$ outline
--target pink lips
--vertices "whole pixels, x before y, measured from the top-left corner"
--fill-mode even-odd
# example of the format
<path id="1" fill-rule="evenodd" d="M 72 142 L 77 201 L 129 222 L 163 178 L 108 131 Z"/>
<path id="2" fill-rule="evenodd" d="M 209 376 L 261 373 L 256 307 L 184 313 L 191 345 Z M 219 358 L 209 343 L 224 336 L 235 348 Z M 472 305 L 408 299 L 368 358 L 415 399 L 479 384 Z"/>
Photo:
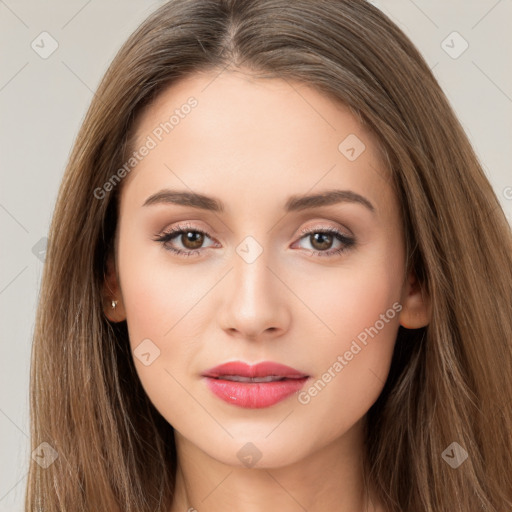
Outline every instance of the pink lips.
<path id="1" fill-rule="evenodd" d="M 263 408 L 276 404 L 301 389 L 308 378 L 308 376 L 290 367 L 272 362 L 264 362 L 254 365 L 249 365 L 243 362 L 237 361 L 223 364 L 210 369 L 202 374 L 209 389 L 219 398 L 231 404 L 246 408 Z"/>

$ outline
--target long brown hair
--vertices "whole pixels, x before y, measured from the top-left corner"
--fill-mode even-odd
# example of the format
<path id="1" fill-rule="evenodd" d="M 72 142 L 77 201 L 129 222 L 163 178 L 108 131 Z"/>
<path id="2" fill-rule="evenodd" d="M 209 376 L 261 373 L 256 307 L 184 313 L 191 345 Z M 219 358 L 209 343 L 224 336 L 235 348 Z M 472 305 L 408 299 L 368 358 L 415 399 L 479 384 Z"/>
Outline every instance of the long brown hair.
<path id="1" fill-rule="evenodd" d="M 51 225 L 33 345 L 31 381 L 31 450 L 46 441 L 59 457 L 46 468 L 31 459 L 25 510 L 151 512 L 169 510 L 172 503 L 177 462 L 172 428 L 154 408 L 141 386 L 133 365 L 125 322 L 113 325 L 103 315 L 105 262 L 116 229 L 119 186 L 114 186 L 101 199 L 94 191 L 103 188 L 132 152 L 132 137 L 137 117 L 159 92 L 178 79 L 199 71 L 242 67 L 258 76 L 300 81 L 345 104 L 377 137 L 401 204 L 407 255 L 407 270 L 413 270 L 431 301 L 431 321 L 427 327 L 415 330 L 399 329 L 390 374 L 380 397 L 367 414 L 365 477 L 389 512 L 504 512 L 512 509 L 512 235 L 504 213 L 465 134 L 426 62 L 401 30 L 372 5 L 362 0 L 172 0 L 155 11 L 124 44 L 101 82 L 77 138 L 63 179 Z M 447 461 L 462 449 L 469 455 L 457 468 Z"/>

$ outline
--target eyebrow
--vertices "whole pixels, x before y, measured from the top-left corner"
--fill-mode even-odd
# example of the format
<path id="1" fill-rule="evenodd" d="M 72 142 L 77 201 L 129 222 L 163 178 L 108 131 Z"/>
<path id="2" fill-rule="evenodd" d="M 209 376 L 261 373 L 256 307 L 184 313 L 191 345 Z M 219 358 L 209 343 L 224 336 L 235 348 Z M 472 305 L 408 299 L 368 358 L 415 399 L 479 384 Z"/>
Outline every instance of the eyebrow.
<path id="1" fill-rule="evenodd" d="M 361 204 L 373 213 L 375 213 L 375 208 L 369 200 L 361 195 L 349 190 L 328 190 L 319 194 L 305 195 L 295 195 L 290 197 L 285 204 L 285 211 L 290 212 L 325 206 L 344 202 Z M 147 206 L 157 204 L 173 204 L 191 207 L 220 213 L 224 212 L 224 206 L 222 202 L 216 198 L 193 192 L 164 189 L 148 197 L 142 206 Z"/>

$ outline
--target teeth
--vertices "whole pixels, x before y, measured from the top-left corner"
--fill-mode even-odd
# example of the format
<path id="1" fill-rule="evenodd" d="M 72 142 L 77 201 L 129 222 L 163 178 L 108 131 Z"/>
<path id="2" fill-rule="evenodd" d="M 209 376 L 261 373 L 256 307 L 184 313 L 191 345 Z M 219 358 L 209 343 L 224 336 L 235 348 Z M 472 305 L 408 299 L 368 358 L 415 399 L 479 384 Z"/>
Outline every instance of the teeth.
<path id="1" fill-rule="evenodd" d="M 275 381 L 285 380 L 285 377 L 276 376 L 256 377 L 246 377 L 234 375 L 222 375 L 217 378 L 219 379 L 233 381 L 237 382 L 254 383 L 274 382 Z"/>

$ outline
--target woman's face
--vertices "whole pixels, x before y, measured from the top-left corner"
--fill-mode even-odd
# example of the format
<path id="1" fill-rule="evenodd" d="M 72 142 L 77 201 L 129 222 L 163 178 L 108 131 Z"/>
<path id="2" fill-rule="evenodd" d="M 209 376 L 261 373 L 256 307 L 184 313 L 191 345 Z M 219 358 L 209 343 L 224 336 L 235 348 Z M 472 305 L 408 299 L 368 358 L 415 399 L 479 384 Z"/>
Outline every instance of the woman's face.
<path id="1" fill-rule="evenodd" d="M 380 394 L 387 377 L 400 318 L 411 292 L 404 277 L 404 244 L 398 206 L 388 172 L 382 167 L 375 140 L 346 108 L 309 87 L 279 79 L 253 79 L 237 71 L 191 75 L 170 87 L 145 111 L 137 127 L 137 164 L 123 182 L 116 245 L 116 267 L 121 303 L 126 319 L 137 372 L 150 400 L 184 440 L 219 461 L 232 465 L 278 466 L 293 463 L 350 435 Z M 263 362 L 279 363 L 289 369 L 262 365 L 257 373 L 251 366 Z M 230 362 L 246 363 L 218 369 L 211 368 Z"/>

